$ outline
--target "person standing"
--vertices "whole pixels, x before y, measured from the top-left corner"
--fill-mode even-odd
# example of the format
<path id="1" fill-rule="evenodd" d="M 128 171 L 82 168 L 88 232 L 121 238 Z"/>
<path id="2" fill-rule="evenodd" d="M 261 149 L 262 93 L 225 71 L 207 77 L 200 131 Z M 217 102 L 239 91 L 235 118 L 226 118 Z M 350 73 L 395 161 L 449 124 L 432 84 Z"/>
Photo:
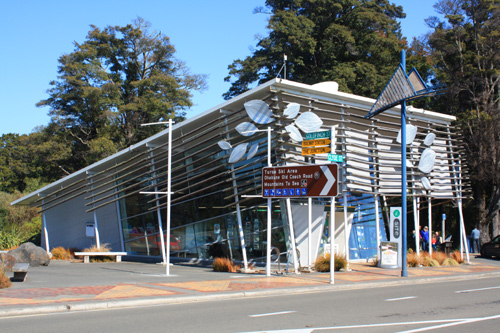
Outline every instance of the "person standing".
<path id="1" fill-rule="evenodd" d="M 472 230 L 471 234 L 471 238 L 473 251 L 475 253 L 480 253 L 480 245 L 479 240 L 480 236 L 480 232 L 477 228 L 477 226 Z"/>
<path id="2" fill-rule="evenodd" d="M 429 233 L 428 228 L 429 227 L 425 226 L 423 231 L 421 232 L 422 244 L 423 251 L 429 251 Z"/>

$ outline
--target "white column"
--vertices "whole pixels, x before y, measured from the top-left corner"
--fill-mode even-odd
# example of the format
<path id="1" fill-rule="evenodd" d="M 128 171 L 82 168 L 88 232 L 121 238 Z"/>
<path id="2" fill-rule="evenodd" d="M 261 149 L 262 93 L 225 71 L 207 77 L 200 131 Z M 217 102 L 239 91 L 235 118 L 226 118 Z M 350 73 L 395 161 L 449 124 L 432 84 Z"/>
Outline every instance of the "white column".
<path id="1" fill-rule="evenodd" d="M 432 255 L 432 210 L 431 197 L 429 197 L 428 202 L 429 205 L 428 210 L 428 221 L 429 227 L 428 225 L 429 230 L 428 235 L 428 244 L 429 248 L 428 250 L 430 255 Z"/>
<path id="2" fill-rule="evenodd" d="M 271 276 L 271 239 L 272 217 L 272 203 L 271 198 L 267 198 L 267 247 L 266 252 L 267 250 L 266 267 L 266 276 Z M 272 167 L 271 158 L 271 127 L 268 127 L 268 167 Z"/>
<path id="3" fill-rule="evenodd" d="M 296 249 L 296 241 L 294 233 L 293 215 L 292 212 L 291 204 L 291 200 L 292 199 L 288 198 L 286 199 L 287 205 L 287 209 L 289 225 L 290 233 L 290 239 L 292 250 L 292 255 L 294 266 L 294 267 L 296 274 L 300 274 L 298 265 L 298 261 Z"/>
<path id="4" fill-rule="evenodd" d="M 331 200 L 330 221 L 329 225 L 330 247 L 330 284 L 334 284 L 334 266 L 335 268 L 334 260 L 335 254 L 334 249 L 335 227 L 335 197 L 332 197 Z"/>
<path id="5" fill-rule="evenodd" d="M 308 200 L 308 267 L 312 267 L 312 240 L 311 238 L 312 234 L 312 198 L 309 197 Z"/>

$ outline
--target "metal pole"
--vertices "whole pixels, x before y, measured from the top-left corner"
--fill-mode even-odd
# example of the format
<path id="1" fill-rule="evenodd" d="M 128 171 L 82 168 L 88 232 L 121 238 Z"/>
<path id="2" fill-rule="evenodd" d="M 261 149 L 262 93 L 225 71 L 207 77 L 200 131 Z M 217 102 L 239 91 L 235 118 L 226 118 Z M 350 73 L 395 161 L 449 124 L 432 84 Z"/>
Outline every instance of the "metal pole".
<path id="1" fill-rule="evenodd" d="M 402 189 L 401 197 L 402 201 L 402 265 L 402 277 L 408 277 L 407 266 L 407 203 L 406 199 L 407 195 L 407 183 L 406 160 L 406 101 L 404 100 L 401 104 L 401 161 L 402 173 L 401 177 Z M 404 72 L 406 73 L 406 65 L 405 52 L 403 49 L 401 52 L 401 64 Z"/>
<path id="2" fill-rule="evenodd" d="M 49 240 L 47 226 L 46 217 L 46 213 L 44 212 L 42 212 L 43 230 L 45 242 L 46 252 L 49 253 L 50 251 Z M 44 200 L 42 200 L 42 208 L 44 204 Z"/>
<path id="3" fill-rule="evenodd" d="M 308 267 L 312 267 L 312 242 L 311 238 L 312 234 L 312 198 L 308 198 Z"/>
<path id="4" fill-rule="evenodd" d="M 172 126 L 173 122 L 170 118 L 168 121 L 169 126 L 168 139 L 168 165 L 167 188 L 167 208 L 166 227 L 167 231 L 166 240 L 166 275 L 169 276 L 170 274 L 170 235 L 171 229 L 170 231 L 171 225 L 171 175 L 172 153 Z"/>
<path id="5" fill-rule="evenodd" d="M 292 251 L 292 256 L 294 265 L 294 269 L 296 273 L 297 274 L 301 274 L 300 273 L 298 265 L 298 261 L 296 247 L 296 242 L 294 232 L 293 216 L 292 215 L 291 201 L 289 197 L 286 200 L 287 204 L 287 208 L 289 224 L 290 232 L 290 239 Z"/>
<path id="6" fill-rule="evenodd" d="M 160 245 L 162 256 L 162 263 L 166 263 L 165 239 L 162 225 L 161 212 L 160 208 L 157 208 L 158 229 L 159 233 L 160 241 Z M 152 149 L 150 149 L 150 154 L 152 166 L 152 171 L 155 172 L 155 166 L 154 155 Z M 155 193 L 155 198 L 157 199 L 156 204 L 159 205 L 159 195 Z M 153 191 L 158 192 L 158 189 L 156 185 Z M 155 179 L 155 183 L 157 183 L 157 179 Z"/>
<path id="7" fill-rule="evenodd" d="M 334 259 L 335 255 L 334 247 L 335 227 L 335 197 L 332 197 L 331 200 L 330 221 L 329 225 L 330 247 L 330 284 L 334 284 L 334 271 L 335 263 Z"/>
<path id="8" fill-rule="evenodd" d="M 272 216 L 272 205 L 271 198 L 267 198 L 267 247 L 266 252 L 267 250 L 266 267 L 266 276 L 271 276 L 271 238 Z M 268 127 L 267 132 L 268 130 L 268 166 L 272 168 L 271 157 L 271 127 Z"/>
<path id="9" fill-rule="evenodd" d="M 428 205 L 429 203 L 428 210 L 428 221 L 429 227 L 428 225 L 429 230 L 428 235 L 428 246 L 429 246 L 428 250 L 430 255 L 432 255 L 432 214 L 432 210 L 431 197 L 429 197 Z"/>

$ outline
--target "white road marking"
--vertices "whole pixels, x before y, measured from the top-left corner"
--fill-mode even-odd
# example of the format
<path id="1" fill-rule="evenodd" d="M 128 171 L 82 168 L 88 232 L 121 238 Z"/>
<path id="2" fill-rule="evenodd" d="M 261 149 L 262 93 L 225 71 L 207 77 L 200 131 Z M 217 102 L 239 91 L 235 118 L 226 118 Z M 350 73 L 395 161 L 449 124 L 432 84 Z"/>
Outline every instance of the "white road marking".
<path id="1" fill-rule="evenodd" d="M 249 315 L 249 317 L 260 317 L 269 316 L 285 314 L 297 312 L 295 311 L 281 311 L 283 312 L 266 313 L 263 314 Z"/>
<path id="2" fill-rule="evenodd" d="M 455 291 L 455 293 L 464 293 L 476 291 L 481 291 L 485 290 L 498 289 L 500 288 L 500 286 L 495 286 L 497 287 L 491 287 L 475 289 L 463 290 L 459 291 Z"/>
<path id="3" fill-rule="evenodd" d="M 479 318 L 471 318 L 435 320 L 424 321 L 406 322 L 387 323 L 359 325 L 343 326 L 324 327 L 304 328 L 260 331 L 246 332 L 244 333 L 261 333 L 265 332 L 270 333 L 274 332 L 285 333 L 293 332 L 296 333 L 311 333 L 315 331 L 330 330 L 343 330 L 355 328 L 366 328 L 385 327 L 405 325 L 419 325 L 443 323 L 442 325 L 438 325 L 406 331 L 401 331 L 398 333 L 407 333 L 420 332 L 429 330 L 433 330 L 441 328 L 473 323 L 474 322 L 496 319 L 500 318 L 500 314 L 492 316 Z"/>
<path id="4" fill-rule="evenodd" d="M 413 299 L 418 297 L 416 296 L 406 296 L 408 297 L 404 297 L 389 299 L 384 300 L 386 301 L 396 301 L 400 300 Z"/>

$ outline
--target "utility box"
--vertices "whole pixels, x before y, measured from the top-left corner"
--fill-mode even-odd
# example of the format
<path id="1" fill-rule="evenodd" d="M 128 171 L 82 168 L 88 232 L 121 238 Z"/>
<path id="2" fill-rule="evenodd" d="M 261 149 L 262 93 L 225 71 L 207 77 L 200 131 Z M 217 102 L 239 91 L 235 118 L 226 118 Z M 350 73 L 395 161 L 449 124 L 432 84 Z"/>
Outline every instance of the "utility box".
<path id="1" fill-rule="evenodd" d="M 87 222 L 86 225 L 86 236 L 89 237 L 95 237 L 95 226 L 94 222 Z"/>

